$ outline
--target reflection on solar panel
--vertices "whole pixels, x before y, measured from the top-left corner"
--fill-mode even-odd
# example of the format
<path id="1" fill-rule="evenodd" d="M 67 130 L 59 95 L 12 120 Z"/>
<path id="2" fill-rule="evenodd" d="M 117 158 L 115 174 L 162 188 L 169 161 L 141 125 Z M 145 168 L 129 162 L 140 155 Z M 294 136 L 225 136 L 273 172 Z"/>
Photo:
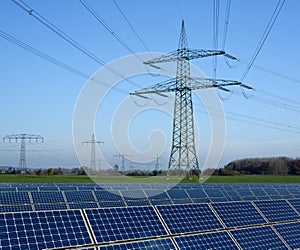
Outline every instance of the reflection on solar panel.
<path id="1" fill-rule="evenodd" d="M 279 222 L 284 221 L 295 220 L 300 219 L 300 217 L 289 205 L 285 200 L 275 200 L 271 201 L 254 201 L 257 206 L 262 212 L 270 222 Z"/>
<path id="2" fill-rule="evenodd" d="M 129 200 L 138 199 L 145 199 L 146 197 L 145 192 L 144 194 L 143 190 L 137 189 L 139 190 L 122 190 L 121 193 L 125 199 Z"/>
<path id="3" fill-rule="evenodd" d="M 145 190 L 146 195 L 151 199 L 168 199 L 170 198 L 164 190 L 160 189 L 148 189 L 150 190 Z"/>
<path id="4" fill-rule="evenodd" d="M 100 209 L 95 209 L 85 210 L 88 219 L 95 236 L 97 243 L 113 242 L 122 240 L 137 239 L 159 236 L 168 235 L 155 212 L 153 207 L 149 206 L 147 207 L 128 207 L 120 208 L 122 207 L 106 209 L 108 208 Z"/>
<path id="5" fill-rule="evenodd" d="M 12 213 L 0 214 L 0 235 L 2 250 L 15 249 L 40 249 L 79 246 L 92 243 L 82 216 L 80 210 L 66 210 L 64 211 L 29 212 L 17 213 Z"/>
<path id="6" fill-rule="evenodd" d="M 175 240 L 181 250 L 187 249 L 190 250 L 196 250 L 201 249 L 205 250 L 210 249 L 220 249 L 220 250 L 224 249 L 231 250 L 238 249 L 234 242 L 227 233 L 228 232 L 214 232 L 216 233 L 199 234 L 187 236 L 176 237 Z"/>
<path id="7" fill-rule="evenodd" d="M 213 207 L 216 211 L 226 226 L 227 227 L 235 227 L 251 225 L 256 225 L 266 223 L 265 221 L 259 213 L 255 208 L 250 202 L 230 202 L 228 203 L 217 203 L 213 204 Z"/>
<path id="8" fill-rule="evenodd" d="M 296 223 L 283 224 L 279 224 L 274 226 L 275 228 L 287 243 L 292 249 L 299 249 L 300 243 L 300 222 L 296 222 Z"/>
<path id="9" fill-rule="evenodd" d="M 191 232 L 203 231 L 216 229 L 223 228 L 222 226 L 211 210 L 207 204 L 202 204 L 197 204 L 175 205 L 157 206 L 158 210 L 172 234 L 184 233 Z"/>
<path id="10" fill-rule="evenodd" d="M 165 239 L 151 240 L 122 244 L 114 245 L 100 247 L 100 250 L 121 250 L 130 249 L 149 250 L 171 250 L 176 249 L 172 242 L 169 238 Z"/>
<path id="11" fill-rule="evenodd" d="M 243 250 L 244 249 L 255 249 L 259 250 L 264 249 L 287 249 L 283 242 L 280 239 L 272 229 L 269 225 L 264 227 L 250 228 L 244 229 L 240 229 L 231 231 L 232 234 L 237 241 Z"/>

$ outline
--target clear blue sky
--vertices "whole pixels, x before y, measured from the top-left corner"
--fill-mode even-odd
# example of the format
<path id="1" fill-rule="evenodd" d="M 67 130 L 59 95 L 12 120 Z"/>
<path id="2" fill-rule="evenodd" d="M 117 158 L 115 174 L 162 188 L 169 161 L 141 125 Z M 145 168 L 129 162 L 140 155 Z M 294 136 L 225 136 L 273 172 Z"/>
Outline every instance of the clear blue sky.
<path id="1" fill-rule="evenodd" d="M 254 65 L 288 77 L 282 77 L 253 66 L 243 82 L 258 90 L 249 98 L 244 98 L 239 87 L 231 88 L 235 92 L 229 99 L 223 101 L 227 124 L 226 145 L 219 167 L 237 158 L 252 157 L 277 156 L 300 157 L 300 108 L 299 93 L 300 89 L 299 52 L 300 37 L 298 32 L 300 25 L 299 14 L 300 4 L 299 0 L 287 0 Z M 72 136 L 72 117 L 77 98 L 87 80 L 38 57 L 0 37 L 1 58 L 0 111 L 0 135 L 25 133 L 42 135 L 45 139 L 45 144 L 28 145 L 28 166 L 39 167 L 79 165 L 73 145 Z M 194 1 L 172 0 L 116 1 L 150 51 L 166 53 L 177 49 L 181 19 L 185 20 L 189 45 L 191 48 L 212 49 L 213 17 L 212 1 L 208 0 Z M 49 1 L 27 0 L 28 5 L 106 63 L 130 54 L 83 6 L 79 1 L 47 0 Z M 252 56 L 278 1 L 246 1 L 232 0 L 225 50 L 242 60 L 232 68 L 227 67 L 223 58 L 218 59 L 217 78 L 239 80 Z M 55 34 L 11 1 L 3 0 L 0 4 L 0 30 L 61 61 L 89 75 L 97 71 L 101 66 Z M 85 0 L 93 9 L 128 46 L 136 52 L 146 52 L 145 48 L 137 38 L 122 16 L 112 0 L 100 1 Z M 158 128 L 164 131 L 168 142 L 160 162 L 165 163 L 169 158 L 172 121 L 170 117 L 160 112 L 152 111 L 138 117 L 132 125 L 132 141 L 142 148 L 148 143 L 148 131 Z M 104 141 L 103 150 L 108 158 L 117 153 L 113 146 L 110 136 L 110 128 L 107 122 L 113 113 L 115 108 L 127 95 L 117 91 L 111 91 L 95 122 L 97 139 Z M 209 147 L 210 126 L 206 115 L 199 99 L 194 101 L 195 118 L 200 127 L 200 145 L 199 160 L 202 164 Z M 19 158 L 19 144 L 0 144 L 0 165 L 8 165 L 17 166 Z M 212 59 L 199 59 L 192 62 L 208 76 L 212 76 Z M 222 44 L 226 1 L 220 1 L 220 19 L 219 48 Z M 162 78 L 146 76 L 132 80 L 144 87 L 154 84 Z M 138 89 L 128 82 L 123 81 L 118 86 L 129 93 Z M 224 97 L 226 93 L 219 93 Z"/>

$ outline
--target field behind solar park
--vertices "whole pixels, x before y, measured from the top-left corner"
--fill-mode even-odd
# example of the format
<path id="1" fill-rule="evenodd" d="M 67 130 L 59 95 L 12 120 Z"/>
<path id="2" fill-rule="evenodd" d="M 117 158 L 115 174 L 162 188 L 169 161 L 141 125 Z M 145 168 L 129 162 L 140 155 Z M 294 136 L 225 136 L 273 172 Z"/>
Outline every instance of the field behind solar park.
<path id="1" fill-rule="evenodd" d="M 244 175 L 240 176 L 212 176 L 207 179 L 205 183 L 300 183 L 300 175 Z M 63 182 L 86 183 L 90 183 L 94 181 L 88 176 L 86 175 L 59 175 L 49 176 L 27 175 L 1 174 L 0 177 L 0 182 L 16 182 L 20 183 L 25 182 Z M 133 177 L 129 178 L 122 176 L 100 176 L 95 180 L 98 182 L 108 183 L 123 182 L 137 182 L 144 183 L 167 182 L 164 176 L 160 176 L 156 178 L 142 177 Z M 180 182 L 187 183 L 198 183 L 196 176 L 191 180 L 184 179 Z M 177 180 L 172 180 L 172 178 L 169 182 L 179 181 Z"/>

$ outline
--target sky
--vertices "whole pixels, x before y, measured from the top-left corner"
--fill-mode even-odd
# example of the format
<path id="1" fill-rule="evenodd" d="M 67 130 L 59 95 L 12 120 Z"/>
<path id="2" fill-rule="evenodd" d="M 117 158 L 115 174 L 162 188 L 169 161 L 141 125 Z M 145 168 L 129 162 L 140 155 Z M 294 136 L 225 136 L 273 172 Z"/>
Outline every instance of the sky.
<path id="1" fill-rule="evenodd" d="M 84 160 L 88 162 L 90 158 L 90 144 L 84 145 L 80 142 L 90 140 L 92 135 L 86 138 L 73 138 L 74 129 L 74 119 L 81 95 L 91 82 L 84 78 L 23 49 L 2 37 L 7 34 L 89 76 L 97 76 L 99 81 L 104 80 L 102 63 L 110 65 L 134 57 L 132 53 L 167 53 L 177 49 L 181 23 L 184 18 L 189 47 L 196 49 L 213 49 L 213 1 L 207 0 L 126 1 L 114 0 L 96 1 L 84 0 L 106 24 L 111 33 L 88 11 L 80 1 L 47 0 L 43 1 L 31 0 L 23 1 L 40 17 L 45 18 L 86 49 L 98 57 L 97 62 L 67 42 L 17 5 L 20 1 L 2 0 L 0 4 L 1 12 L 0 21 L 1 75 L 0 94 L 0 137 L 12 134 L 38 134 L 45 138 L 44 143 L 27 143 L 27 165 L 34 168 L 45 167 L 71 167 L 85 164 L 77 155 L 80 144 L 85 155 Z M 221 167 L 233 160 L 249 157 L 271 157 L 276 156 L 299 157 L 300 139 L 300 103 L 299 99 L 300 81 L 299 61 L 300 53 L 297 49 L 300 42 L 298 13 L 300 2 L 296 0 L 286 0 L 280 13 L 252 67 L 243 79 L 243 83 L 252 87 L 255 91 L 231 87 L 232 95 L 219 90 L 212 93 L 204 89 L 199 96 L 193 93 L 199 164 L 204 166 L 213 142 L 225 146 L 221 156 L 215 156 L 212 151 L 210 156 L 221 159 L 215 167 Z M 127 80 L 119 81 L 116 87 L 107 92 L 97 107 L 93 124 L 96 139 L 105 143 L 97 146 L 96 160 L 101 165 L 99 150 L 108 162 L 120 164 L 120 159 L 114 155 L 128 154 L 128 168 L 154 169 L 153 161 L 159 155 L 160 168 L 165 168 L 170 154 L 172 131 L 172 112 L 174 99 L 171 92 L 168 98 L 153 96 L 147 99 L 129 97 L 129 93 L 170 78 L 166 65 L 161 65 L 161 72 L 149 67 L 144 74 L 131 75 Z M 232 0 L 224 51 L 238 58 L 238 62 L 230 61 L 228 66 L 224 58 L 218 57 L 217 78 L 223 79 L 240 80 L 266 28 L 278 1 L 244 1 Z M 18 166 L 20 142 L 0 143 L 0 166 Z M 125 113 L 119 112 L 118 124 L 112 124 L 119 108 L 125 100 L 130 100 L 143 110 L 131 118 L 131 123 L 128 128 L 122 122 L 128 119 Z M 213 58 L 202 58 L 190 62 L 207 77 L 213 77 Z M 218 49 L 223 47 L 226 0 L 220 1 L 219 18 Z M 214 122 L 221 126 L 224 114 L 226 123 L 225 138 L 217 136 L 210 119 L 215 118 Z M 129 142 L 137 148 L 137 152 L 121 152 L 116 144 L 126 146 Z M 154 149 L 147 156 L 148 163 L 140 164 L 140 153 L 151 148 L 152 141 Z M 102 83 L 98 83 L 97 90 L 83 101 L 90 102 L 93 96 L 102 95 Z M 212 107 L 207 107 L 201 96 L 218 98 L 217 102 L 212 102 Z M 84 131 L 86 121 L 75 125 Z M 126 16 L 135 31 L 127 23 L 122 13 Z M 123 68 L 112 68 L 116 72 L 122 72 Z M 176 64 L 170 66 L 175 74 Z M 113 85 L 108 79 L 104 84 Z M 112 136 L 115 128 L 117 135 Z M 215 106 L 220 102 L 221 106 Z"/>

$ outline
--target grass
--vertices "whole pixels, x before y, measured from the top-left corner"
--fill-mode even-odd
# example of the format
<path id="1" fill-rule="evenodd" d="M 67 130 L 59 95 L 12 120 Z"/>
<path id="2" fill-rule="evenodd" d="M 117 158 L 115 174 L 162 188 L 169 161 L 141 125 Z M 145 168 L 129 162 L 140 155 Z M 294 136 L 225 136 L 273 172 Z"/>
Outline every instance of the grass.
<path id="1" fill-rule="evenodd" d="M 83 175 L 66 175 L 48 176 L 26 175 L 8 175 L 4 174 L 0 176 L 0 182 L 12 182 L 23 183 L 46 182 L 65 182 L 86 183 L 90 183 L 94 180 L 97 182 L 109 183 L 107 182 L 116 183 L 129 182 L 142 183 L 146 183 L 165 182 L 172 183 L 177 182 L 180 180 L 176 178 L 170 178 L 168 181 L 164 176 L 150 177 L 143 177 L 139 176 L 135 177 L 115 176 L 102 176 L 92 177 L 92 180 L 89 176 Z M 206 180 L 206 183 L 300 183 L 300 175 L 275 176 L 271 175 L 246 175 L 242 176 L 212 176 Z M 197 183 L 198 181 L 196 176 L 193 176 L 192 180 L 185 179 L 181 180 L 182 183 Z"/>

